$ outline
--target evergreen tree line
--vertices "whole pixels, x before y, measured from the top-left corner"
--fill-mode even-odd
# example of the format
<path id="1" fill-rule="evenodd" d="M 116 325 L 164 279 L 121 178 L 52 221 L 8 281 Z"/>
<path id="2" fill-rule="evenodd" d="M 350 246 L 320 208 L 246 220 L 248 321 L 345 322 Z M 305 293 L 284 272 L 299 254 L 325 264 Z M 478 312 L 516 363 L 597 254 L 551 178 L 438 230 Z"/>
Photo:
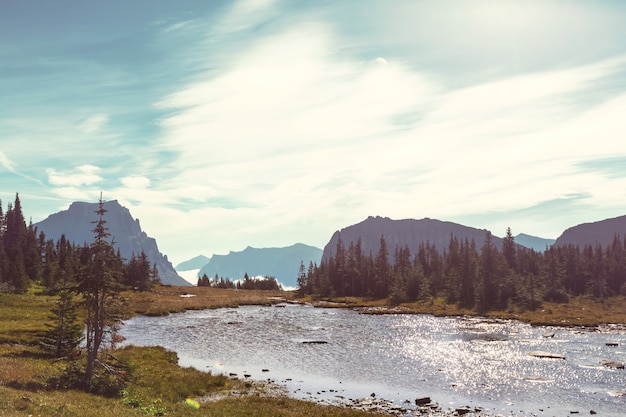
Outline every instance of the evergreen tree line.
<path id="1" fill-rule="evenodd" d="M 31 283 L 41 283 L 49 294 L 57 293 L 61 289 L 76 286 L 78 278 L 89 266 L 92 249 L 90 245 L 77 245 L 69 241 L 62 235 L 58 241 L 47 239 L 44 233 L 38 231 L 31 221 L 27 227 L 23 214 L 19 195 L 16 194 L 14 204 L 9 203 L 5 214 L 2 208 L 2 204 L 0 200 L 0 292 L 9 292 L 24 293 Z M 129 260 L 125 260 L 118 251 L 114 254 L 118 259 L 119 271 L 119 284 L 140 290 L 146 290 L 158 280 L 156 265 L 152 265 L 143 251 L 138 255 L 133 254 Z"/>
<path id="2" fill-rule="evenodd" d="M 278 282 L 275 277 L 265 277 L 261 278 L 257 277 L 250 278 L 245 272 L 243 280 L 239 280 L 233 281 L 229 278 L 218 277 L 217 272 L 213 278 L 214 279 L 209 279 L 205 272 L 200 278 L 199 276 L 197 285 L 200 287 L 207 287 L 231 289 L 254 290 L 275 290 L 277 291 L 282 290 L 282 286 Z"/>
<path id="3" fill-rule="evenodd" d="M 482 311 L 505 309 L 515 306 L 534 310 L 542 301 L 566 302 L 569 296 L 590 295 L 602 298 L 619 294 L 626 295 L 626 241 L 615 235 L 612 244 L 605 247 L 598 245 L 549 247 L 542 253 L 516 245 L 509 227 L 500 249 L 494 242 L 491 233 L 487 231 L 483 245 L 479 248 L 473 240 L 461 240 L 451 236 L 446 249 L 441 252 L 429 242 L 420 245 L 416 253 L 412 254 L 407 246 L 397 248 L 390 254 L 384 236 L 380 237 L 380 248 L 377 254 L 365 254 L 361 247 L 361 239 L 345 247 L 340 236 L 334 255 L 319 265 L 309 263 L 308 270 L 302 262 L 298 275 L 298 289 L 301 294 L 324 297 L 353 296 L 389 298 L 392 303 L 410 302 L 441 296 L 449 303 Z"/>

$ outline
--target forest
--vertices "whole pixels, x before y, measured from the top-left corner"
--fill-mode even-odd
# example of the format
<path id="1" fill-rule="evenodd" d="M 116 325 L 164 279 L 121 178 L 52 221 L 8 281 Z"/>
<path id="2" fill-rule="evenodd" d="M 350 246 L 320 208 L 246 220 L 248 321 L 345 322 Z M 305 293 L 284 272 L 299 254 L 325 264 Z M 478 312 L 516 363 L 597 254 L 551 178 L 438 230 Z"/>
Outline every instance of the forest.
<path id="1" fill-rule="evenodd" d="M 31 222 L 27 225 L 22 211 L 21 201 L 16 193 L 15 202 L 9 203 L 5 214 L 0 200 L 0 292 L 24 293 L 32 283 L 40 283 L 48 294 L 54 294 L 61 289 L 76 286 L 82 274 L 89 269 L 92 249 L 88 243 L 77 245 L 69 241 L 63 236 L 56 242 L 47 238 L 43 232 L 38 232 Z M 158 274 L 155 266 L 150 264 L 145 253 L 134 255 L 126 261 L 118 252 L 115 256 L 115 274 L 118 278 L 118 284 L 130 288 L 145 290 L 158 280 Z"/>
<path id="2" fill-rule="evenodd" d="M 567 302 L 569 296 L 590 295 L 600 298 L 617 295 L 626 295 L 626 243 L 616 234 L 611 245 L 604 247 L 598 245 L 549 247 L 542 253 L 517 245 L 509 227 L 500 249 L 494 242 L 490 232 L 486 232 L 484 243 L 479 248 L 474 241 L 460 240 L 452 235 L 446 249 L 441 253 L 430 243 L 422 244 L 414 255 L 407 247 L 397 247 L 390 253 L 383 234 L 380 239 L 380 251 L 376 254 L 363 254 L 360 240 L 350 243 L 346 249 L 340 237 L 334 256 L 318 265 L 310 263 L 308 267 L 301 263 L 298 275 L 298 290 L 301 294 L 322 297 L 356 296 L 388 299 L 394 304 L 438 297 L 444 298 L 446 302 L 481 312 L 511 308 L 536 309 L 542 301 Z"/>
<path id="3" fill-rule="evenodd" d="M 219 277 L 217 273 L 216 273 L 213 279 L 209 279 L 207 275 L 203 273 L 203 276 L 198 278 L 197 286 L 202 287 L 208 287 L 228 289 L 259 290 L 267 290 L 271 291 L 282 290 L 281 286 L 278 282 L 275 277 L 250 277 L 246 272 L 244 275 L 244 279 L 233 281 L 229 278 Z"/>

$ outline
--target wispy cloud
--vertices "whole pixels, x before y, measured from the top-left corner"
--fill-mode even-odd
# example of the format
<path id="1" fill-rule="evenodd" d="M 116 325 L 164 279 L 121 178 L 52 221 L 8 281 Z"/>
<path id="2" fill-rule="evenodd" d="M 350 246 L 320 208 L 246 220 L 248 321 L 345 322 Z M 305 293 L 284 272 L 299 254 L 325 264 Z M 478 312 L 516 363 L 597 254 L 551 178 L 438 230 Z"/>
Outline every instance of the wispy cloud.
<path id="1" fill-rule="evenodd" d="M 8 171 L 12 173 L 16 173 L 16 166 L 15 162 L 8 158 L 4 153 L 0 151 L 0 164 Z"/>
<path id="2" fill-rule="evenodd" d="M 72 187 L 91 186 L 103 180 L 103 178 L 98 174 L 101 170 L 100 168 L 92 165 L 81 165 L 70 171 L 60 172 L 53 168 L 46 169 L 49 183 L 55 186 L 65 187 L 68 186 Z"/>
<path id="3" fill-rule="evenodd" d="M 103 114 L 98 114 L 90 117 L 85 120 L 78 125 L 79 129 L 85 133 L 94 133 L 99 131 L 106 125 L 109 120 L 108 116 Z"/>
<path id="4" fill-rule="evenodd" d="M 624 122 L 614 122 L 616 106 L 610 100 L 592 109 L 577 102 L 580 96 L 592 91 L 596 83 L 623 67 L 623 60 L 612 60 L 584 66 L 524 74 L 459 89 L 449 89 L 433 74 L 419 73 L 392 59 L 376 58 L 365 62 L 333 52 L 333 32 L 327 26 L 311 24 L 295 32 L 287 31 L 259 40 L 241 54 L 233 66 L 220 75 L 210 74 L 160 102 L 160 106 L 177 112 L 162 121 L 164 146 L 180 151 L 179 171 L 172 181 L 188 183 L 204 178 L 221 195 L 244 195 L 267 208 L 266 216 L 279 215 L 282 221 L 297 224 L 299 219 L 314 216 L 314 211 L 336 214 L 338 224 L 359 220 L 359 216 L 383 213 L 397 217 L 414 217 L 420 214 L 445 217 L 468 213 L 503 211 L 534 205 L 565 195 L 594 189 L 594 197 L 603 194 L 602 187 L 594 186 L 590 177 L 572 181 L 571 160 L 609 151 L 626 155 L 626 145 L 617 138 Z M 334 189 L 320 185 L 344 177 Z M 606 134 L 590 140 L 590 131 Z"/>

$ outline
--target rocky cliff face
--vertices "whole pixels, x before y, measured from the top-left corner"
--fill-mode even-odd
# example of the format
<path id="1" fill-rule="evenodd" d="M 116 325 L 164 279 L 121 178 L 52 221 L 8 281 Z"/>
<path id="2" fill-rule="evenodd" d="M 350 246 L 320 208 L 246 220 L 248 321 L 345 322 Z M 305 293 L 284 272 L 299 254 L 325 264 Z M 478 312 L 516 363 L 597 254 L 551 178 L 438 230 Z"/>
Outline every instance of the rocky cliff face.
<path id="1" fill-rule="evenodd" d="M 231 252 L 227 255 L 213 255 L 208 263 L 198 272 L 199 276 L 205 274 L 211 279 L 217 274 L 221 277 L 233 279 L 243 278 L 245 273 L 251 276 L 266 276 L 275 277 L 282 286 L 297 287 L 297 276 L 301 260 L 308 269 L 309 261 L 319 264 L 322 254 L 321 249 L 299 243 L 288 247 L 278 248 L 256 248 L 248 247 L 240 252 Z"/>
<path id="2" fill-rule="evenodd" d="M 115 199 L 104 203 L 104 207 L 107 211 L 104 216 L 113 243 L 124 258 L 129 259 L 133 254 L 138 255 L 143 251 L 152 264 L 156 265 L 162 284 L 187 286 L 191 285 L 178 275 L 165 255 L 159 251 L 156 240 L 150 237 L 142 230 L 138 219 L 133 219 L 128 209 L 120 205 Z M 97 219 L 96 211 L 98 207 L 98 203 L 73 202 L 68 209 L 51 215 L 43 221 L 35 224 L 39 231 L 43 231 L 48 239 L 58 240 L 64 234 L 67 239 L 79 245 L 92 243 L 94 236 L 93 231 L 94 226 L 93 222 Z"/>
<path id="3" fill-rule="evenodd" d="M 603 247 L 610 245 L 613 241 L 615 234 L 619 235 L 622 242 L 626 236 L 626 215 L 621 217 L 612 218 L 590 223 L 584 223 L 570 228 L 564 231 L 557 239 L 555 243 L 556 246 L 565 246 L 571 244 L 582 248 L 586 245 L 590 245 L 594 246 L 599 244 Z"/>
<path id="4" fill-rule="evenodd" d="M 412 219 L 394 220 L 387 218 L 370 216 L 362 222 L 345 228 L 334 233 L 329 243 L 325 246 L 322 258 L 322 262 L 326 261 L 335 254 L 338 240 L 340 236 L 344 248 L 348 249 L 350 242 L 357 242 L 360 237 L 363 254 L 376 256 L 380 248 L 380 239 L 383 235 L 392 261 L 395 247 L 408 246 L 412 255 L 416 254 L 421 244 L 427 244 L 434 245 L 441 254 L 448 246 L 451 236 L 455 236 L 459 241 L 467 239 L 470 243 L 473 239 L 479 249 L 483 245 L 487 230 L 473 228 L 455 223 L 426 218 L 418 220 Z M 492 235 L 492 240 L 496 246 L 500 248 L 502 244 L 502 239 Z"/>

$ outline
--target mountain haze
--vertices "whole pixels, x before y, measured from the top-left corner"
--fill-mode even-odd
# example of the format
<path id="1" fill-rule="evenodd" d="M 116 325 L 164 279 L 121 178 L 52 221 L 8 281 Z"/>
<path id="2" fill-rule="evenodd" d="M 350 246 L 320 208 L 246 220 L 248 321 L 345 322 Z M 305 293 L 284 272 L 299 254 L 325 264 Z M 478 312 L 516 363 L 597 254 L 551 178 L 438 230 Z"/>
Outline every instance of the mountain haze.
<path id="1" fill-rule="evenodd" d="M 165 255 L 159 251 L 156 240 L 150 237 L 142 230 L 138 219 L 134 220 L 128 209 L 120 205 L 117 200 L 104 202 L 104 209 L 108 211 L 103 216 L 115 248 L 119 250 L 122 256 L 127 259 L 131 258 L 133 254 L 138 255 L 143 251 L 151 263 L 156 265 L 162 284 L 187 286 L 191 285 L 178 275 Z M 57 240 L 64 234 L 68 240 L 78 245 L 89 244 L 94 240 L 93 223 L 97 218 L 98 203 L 75 202 L 70 205 L 69 209 L 51 215 L 34 225 L 50 239 Z"/>
<path id="2" fill-rule="evenodd" d="M 361 238 L 361 246 L 363 253 L 367 255 L 371 253 L 376 256 L 380 248 L 380 237 L 384 237 L 390 256 L 390 261 L 393 261 L 393 254 L 396 247 L 408 246 L 412 255 L 416 254 L 420 245 L 428 242 L 435 247 L 441 254 L 448 246 L 451 236 L 455 236 L 459 241 L 467 239 L 470 243 L 473 239 L 479 249 L 484 242 L 487 230 L 474 228 L 450 222 L 427 218 L 418 220 L 412 219 L 395 220 L 385 217 L 370 217 L 362 222 L 345 228 L 335 232 L 329 242 L 325 247 L 322 258 L 323 263 L 335 255 L 337 243 L 341 236 L 343 247 L 347 249 L 352 241 L 356 243 Z M 499 248 L 502 244 L 502 239 L 492 235 L 492 242 Z"/>
<path id="3" fill-rule="evenodd" d="M 248 247 L 242 251 L 238 252 L 231 251 L 228 255 L 213 255 L 210 260 L 199 272 L 199 276 L 205 274 L 211 279 L 216 275 L 233 280 L 243 278 L 246 273 L 250 276 L 266 276 L 275 277 L 284 287 L 297 287 L 297 276 L 301 261 L 308 267 L 309 261 L 319 264 L 322 254 L 322 249 L 298 243 L 288 247 L 278 248 L 256 248 Z"/>
<path id="4" fill-rule="evenodd" d="M 547 239 L 521 233 L 514 237 L 516 243 L 527 248 L 532 249 L 538 252 L 544 252 L 547 248 L 555 243 L 555 239 Z"/>
<path id="5" fill-rule="evenodd" d="M 207 257 L 203 255 L 199 255 L 195 257 L 186 261 L 182 262 L 175 266 L 175 271 L 182 271 L 199 270 L 210 262 L 211 258 Z"/>

